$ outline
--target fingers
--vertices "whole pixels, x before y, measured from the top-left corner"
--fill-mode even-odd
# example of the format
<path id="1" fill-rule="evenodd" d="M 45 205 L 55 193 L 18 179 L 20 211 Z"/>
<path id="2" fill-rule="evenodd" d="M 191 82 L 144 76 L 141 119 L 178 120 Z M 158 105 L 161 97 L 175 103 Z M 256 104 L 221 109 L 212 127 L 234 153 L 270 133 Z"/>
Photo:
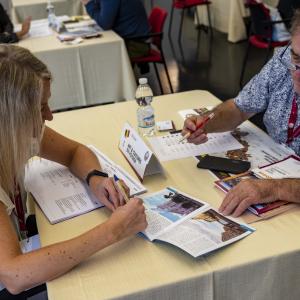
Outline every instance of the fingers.
<path id="1" fill-rule="evenodd" d="M 130 197 L 130 190 L 129 188 L 123 180 L 120 180 L 120 182 L 126 195 L 129 197 Z M 122 193 L 119 192 L 120 205 L 122 205 L 126 204 L 126 201 Z"/>
<path id="2" fill-rule="evenodd" d="M 106 207 L 112 211 L 115 211 L 116 209 L 114 206 L 106 196 L 102 196 L 101 199 L 101 203 Z"/>
<path id="3" fill-rule="evenodd" d="M 196 144 L 200 144 L 206 142 L 207 140 L 207 136 L 205 132 L 202 128 L 197 129 L 197 127 L 203 123 L 203 117 L 197 116 L 192 116 L 185 120 L 184 127 L 182 131 L 182 132 L 183 137 L 185 135 L 188 133 L 190 133 L 190 135 L 187 139 L 188 142 Z"/>
<path id="4" fill-rule="evenodd" d="M 219 212 L 225 215 L 232 215 L 233 217 L 237 217 L 241 215 L 252 203 L 253 202 L 251 197 L 249 197 L 239 189 L 239 185 L 238 185 L 227 194 L 219 208 Z"/>
<path id="5" fill-rule="evenodd" d="M 136 211 L 135 221 L 137 226 L 137 232 L 142 231 L 146 228 L 148 224 L 146 219 L 145 208 L 141 199 L 137 198 L 131 198 L 127 205 L 132 206 L 134 206 L 134 208 Z"/>
<path id="6" fill-rule="evenodd" d="M 202 129 L 199 129 L 197 130 L 190 135 L 187 140 L 188 140 L 188 142 L 196 144 L 199 144 L 207 142 L 208 139 L 207 136 Z"/>
<path id="7" fill-rule="evenodd" d="M 184 135 L 188 132 L 192 132 L 196 130 L 197 126 L 196 128 L 197 120 L 197 116 L 192 116 L 188 118 L 187 118 L 184 123 L 184 127 L 183 131 L 186 132 L 182 135 Z"/>
<path id="8" fill-rule="evenodd" d="M 107 178 L 103 184 L 106 191 L 107 192 L 109 201 L 112 203 L 115 209 L 120 206 L 120 202 L 119 193 L 115 186 L 114 182 L 112 178 Z"/>

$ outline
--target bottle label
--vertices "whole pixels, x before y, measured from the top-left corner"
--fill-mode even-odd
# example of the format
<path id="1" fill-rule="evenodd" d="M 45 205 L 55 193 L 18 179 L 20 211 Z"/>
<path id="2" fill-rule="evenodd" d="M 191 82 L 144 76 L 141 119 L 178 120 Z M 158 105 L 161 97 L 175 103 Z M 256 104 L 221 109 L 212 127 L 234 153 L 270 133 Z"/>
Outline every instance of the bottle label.
<path id="1" fill-rule="evenodd" d="M 146 97 L 142 97 L 136 98 L 136 100 L 138 104 L 138 105 L 142 105 L 144 106 L 149 105 L 152 101 L 152 96 L 144 96 Z"/>
<path id="2" fill-rule="evenodd" d="M 151 115 L 140 119 L 139 120 L 139 127 L 144 128 L 150 128 L 155 126 L 154 114 Z"/>

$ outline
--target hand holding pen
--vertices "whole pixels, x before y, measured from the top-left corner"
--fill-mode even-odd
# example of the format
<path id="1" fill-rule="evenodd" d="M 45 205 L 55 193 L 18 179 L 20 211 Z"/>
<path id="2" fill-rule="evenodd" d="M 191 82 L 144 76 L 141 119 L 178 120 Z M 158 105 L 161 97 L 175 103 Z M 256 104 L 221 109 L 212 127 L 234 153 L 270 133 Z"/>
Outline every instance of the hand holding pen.
<path id="1" fill-rule="evenodd" d="M 114 176 L 114 181 L 117 187 L 117 189 L 127 204 L 130 199 L 128 195 L 129 193 L 129 191 L 125 189 L 124 185 L 120 179 L 115 175 Z"/>
<path id="2" fill-rule="evenodd" d="M 184 127 L 182 131 L 183 138 L 178 142 L 182 142 L 186 139 L 190 142 L 195 144 L 199 144 L 203 143 L 207 141 L 207 136 L 205 131 L 204 130 L 205 125 L 212 119 L 213 119 L 215 115 L 214 113 L 210 113 L 209 115 L 203 118 L 204 117 L 198 116 L 193 116 L 185 120 Z"/>

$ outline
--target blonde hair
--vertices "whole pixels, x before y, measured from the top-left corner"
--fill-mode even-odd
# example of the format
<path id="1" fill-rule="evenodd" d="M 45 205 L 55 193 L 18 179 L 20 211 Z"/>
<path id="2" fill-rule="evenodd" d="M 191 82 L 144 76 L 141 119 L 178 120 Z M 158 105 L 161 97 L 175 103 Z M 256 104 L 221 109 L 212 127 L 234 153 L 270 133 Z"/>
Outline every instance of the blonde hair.
<path id="1" fill-rule="evenodd" d="M 42 124 L 41 107 L 41 99 L 43 91 L 43 80 L 47 79 L 51 79 L 51 75 L 45 64 L 38 59 L 27 50 L 18 46 L 1 44 L 0 47 L 0 185 L 7 193 L 13 195 L 16 182 L 19 183 L 27 160 L 32 156 L 31 144 L 33 137 L 40 141 L 41 135 Z"/>

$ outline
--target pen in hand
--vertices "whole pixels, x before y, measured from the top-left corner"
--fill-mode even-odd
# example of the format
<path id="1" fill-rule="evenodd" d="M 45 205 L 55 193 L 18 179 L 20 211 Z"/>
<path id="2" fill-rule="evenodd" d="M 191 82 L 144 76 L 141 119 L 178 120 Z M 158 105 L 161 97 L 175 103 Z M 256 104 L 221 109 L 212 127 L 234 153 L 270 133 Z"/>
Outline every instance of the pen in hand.
<path id="1" fill-rule="evenodd" d="M 115 175 L 114 176 L 114 181 L 117 186 L 118 189 L 121 194 L 125 200 L 125 201 L 127 204 L 129 200 L 130 200 L 127 194 L 127 193 L 124 188 L 119 178 Z"/>
<path id="2" fill-rule="evenodd" d="M 198 125 L 197 126 L 195 131 L 201 128 L 210 120 L 214 118 L 215 114 L 216 113 L 211 113 Z M 180 143 L 187 139 L 192 133 L 190 130 L 189 132 L 184 135 L 179 141 L 179 143 Z"/>

